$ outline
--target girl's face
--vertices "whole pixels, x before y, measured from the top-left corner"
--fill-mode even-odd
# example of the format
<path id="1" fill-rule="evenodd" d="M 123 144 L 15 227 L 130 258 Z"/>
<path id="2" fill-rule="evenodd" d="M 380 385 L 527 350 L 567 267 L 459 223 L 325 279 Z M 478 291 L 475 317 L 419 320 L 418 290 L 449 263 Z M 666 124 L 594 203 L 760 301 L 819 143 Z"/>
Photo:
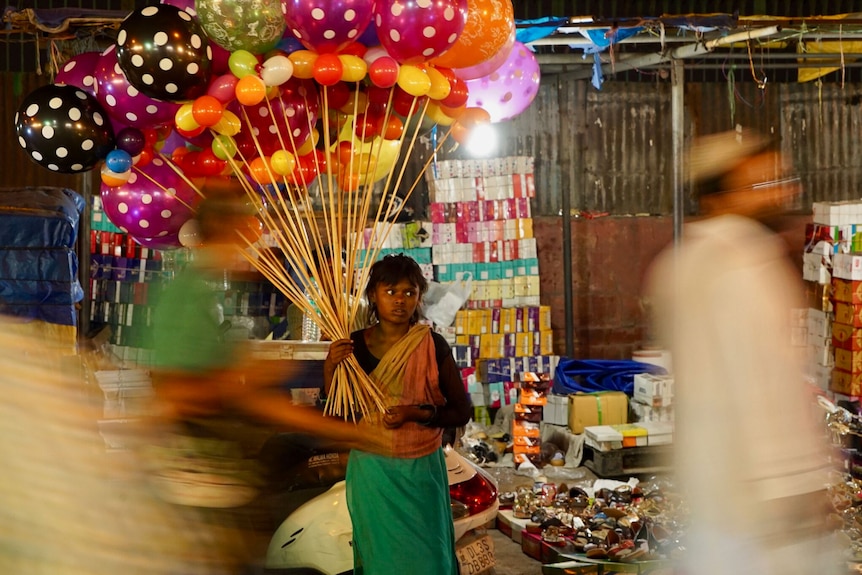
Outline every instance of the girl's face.
<path id="1" fill-rule="evenodd" d="M 372 303 L 376 304 L 377 315 L 380 321 L 398 324 L 410 323 L 419 304 L 420 296 L 418 287 L 407 280 L 402 280 L 395 284 L 389 284 L 381 283 L 375 286 L 372 296 Z"/>

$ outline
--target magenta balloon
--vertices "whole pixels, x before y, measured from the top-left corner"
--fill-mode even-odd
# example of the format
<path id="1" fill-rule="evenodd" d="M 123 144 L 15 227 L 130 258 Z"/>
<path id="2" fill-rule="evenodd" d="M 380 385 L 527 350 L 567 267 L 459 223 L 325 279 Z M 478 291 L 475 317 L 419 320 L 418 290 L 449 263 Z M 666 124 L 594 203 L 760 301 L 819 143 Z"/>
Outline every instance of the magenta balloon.
<path id="1" fill-rule="evenodd" d="M 534 55 L 523 43 L 515 42 L 512 51 L 503 65 L 486 77 L 466 81 L 469 92 L 467 103 L 467 107 L 481 107 L 491 115 L 491 122 L 499 122 L 511 119 L 524 111 L 532 102 L 538 93 L 540 81 L 540 67 Z"/>
<path id="2" fill-rule="evenodd" d="M 214 77 L 210 83 L 207 94 L 217 99 L 223 104 L 227 104 L 235 99 L 235 90 L 238 80 L 236 76 L 231 73 L 227 73 L 219 76 Z"/>
<path id="3" fill-rule="evenodd" d="M 156 157 L 148 164 L 142 168 L 133 168 L 129 181 L 117 187 L 109 187 L 102 183 L 100 193 L 103 206 L 110 221 L 135 238 L 163 238 L 177 233 L 182 225 L 194 215 L 188 206 L 194 206 L 199 201 L 199 196 L 192 186 L 182 179 L 167 162 L 160 157 Z"/>
<path id="4" fill-rule="evenodd" d="M 282 0 L 287 27 L 293 34 L 307 49 L 321 53 L 336 53 L 361 37 L 370 23 L 373 15 L 374 0 Z"/>
<path id="5" fill-rule="evenodd" d="M 116 45 L 112 45 L 101 54 L 94 71 L 96 82 L 96 97 L 110 116 L 127 126 L 142 128 L 154 128 L 173 123 L 175 115 L 180 106 L 176 103 L 154 99 L 144 95 L 128 82 L 117 61 Z"/>
<path id="6" fill-rule="evenodd" d="M 438 56 L 453 46 L 464 28 L 468 14 L 468 0 L 440 0 L 421 2 L 410 0 L 388 0 L 377 2 L 375 6 L 375 22 L 380 43 L 394 59 L 402 63 L 420 63 Z"/>
<path id="7" fill-rule="evenodd" d="M 154 238 L 141 238 L 132 236 L 133 240 L 143 247 L 161 250 L 168 250 L 180 248 L 182 245 L 177 234 L 169 234 L 165 236 Z"/>
<path id="8" fill-rule="evenodd" d="M 197 17 L 197 13 L 195 7 L 195 0 L 163 0 L 159 3 L 166 5 L 170 5 L 176 7 L 194 17 Z"/>
<path id="9" fill-rule="evenodd" d="M 318 96 L 314 83 L 309 80 L 300 80 L 292 78 L 280 86 L 280 95 L 267 102 L 266 100 L 255 106 L 241 106 L 235 101 L 228 105 L 228 109 L 232 111 L 242 119 L 242 131 L 234 138 L 241 150 L 253 150 L 253 157 L 257 156 L 252 133 L 256 136 L 264 154 L 268 156 L 278 149 L 292 150 L 294 146 L 298 147 L 310 136 L 312 126 L 316 124 L 319 111 Z M 248 125 L 244 118 L 243 109 L 248 118 Z"/>
<path id="10" fill-rule="evenodd" d="M 211 71 L 213 75 L 220 75 L 229 72 L 229 64 L 230 52 L 216 43 L 215 42 L 211 42 L 210 46 L 212 50 L 212 56 Z"/>
<path id="11" fill-rule="evenodd" d="M 94 73 L 96 66 L 101 55 L 98 51 L 82 53 L 72 57 L 61 67 L 56 76 L 54 82 L 56 84 L 63 84 L 77 87 L 92 95 L 96 95 L 96 79 Z"/>

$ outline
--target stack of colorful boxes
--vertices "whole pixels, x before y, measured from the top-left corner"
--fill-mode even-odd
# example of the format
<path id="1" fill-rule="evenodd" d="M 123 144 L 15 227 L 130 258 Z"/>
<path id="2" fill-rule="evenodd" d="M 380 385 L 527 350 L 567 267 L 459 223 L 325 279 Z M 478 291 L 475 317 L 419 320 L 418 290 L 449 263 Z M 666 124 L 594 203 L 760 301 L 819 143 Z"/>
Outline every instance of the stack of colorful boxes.
<path id="1" fill-rule="evenodd" d="M 807 226 L 803 259 L 803 277 L 806 289 L 807 310 L 795 313 L 793 327 L 793 343 L 807 346 L 808 356 L 806 371 L 811 381 L 820 388 L 845 396 L 859 395 L 859 385 L 854 388 L 852 336 L 856 327 L 854 317 L 858 303 L 853 301 L 852 286 L 855 265 L 862 265 L 862 260 L 853 254 L 862 250 L 862 215 L 862 201 L 845 202 L 815 202 L 813 206 L 813 222 Z"/>
<path id="2" fill-rule="evenodd" d="M 449 160 L 440 162 L 426 174 L 431 197 L 430 212 L 431 222 L 423 224 L 424 229 L 431 229 L 432 255 L 435 279 L 443 283 L 460 279 L 465 276 L 472 277 L 473 295 L 468 305 L 473 308 L 489 308 L 539 305 L 540 286 L 536 242 L 533 233 L 530 199 L 535 196 L 532 157 L 507 157 L 484 160 Z"/>
<path id="3" fill-rule="evenodd" d="M 541 424 L 543 407 L 547 401 L 547 395 L 551 386 L 551 373 L 524 372 L 518 375 L 518 401 L 514 406 L 514 416 L 512 426 L 513 460 L 516 466 L 528 461 L 537 466 L 541 464 Z"/>

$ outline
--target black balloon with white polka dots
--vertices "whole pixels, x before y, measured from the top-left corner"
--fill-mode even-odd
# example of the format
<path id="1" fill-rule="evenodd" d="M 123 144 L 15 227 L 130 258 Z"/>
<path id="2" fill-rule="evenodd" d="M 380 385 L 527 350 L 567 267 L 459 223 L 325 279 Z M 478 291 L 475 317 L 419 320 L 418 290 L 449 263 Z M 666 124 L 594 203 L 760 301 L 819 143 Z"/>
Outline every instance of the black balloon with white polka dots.
<path id="1" fill-rule="evenodd" d="M 152 98 L 171 101 L 181 101 L 194 99 L 205 93 L 209 82 L 212 59 L 212 49 L 205 33 L 198 22 L 186 12 L 172 5 L 160 4 L 133 11 L 122 23 L 117 34 L 117 54 L 118 62 L 129 83 L 142 93 Z"/>
<path id="2" fill-rule="evenodd" d="M 52 171 L 62 173 L 76 173 L 90 170 L 114 148 L 115 139 L 108 117 L 99 103 L 93 96 L 74 86 L 51 84 L 38 88 L 27 95 L 15 114 L 15 128 L 18 141 L 34 162 Z"/>

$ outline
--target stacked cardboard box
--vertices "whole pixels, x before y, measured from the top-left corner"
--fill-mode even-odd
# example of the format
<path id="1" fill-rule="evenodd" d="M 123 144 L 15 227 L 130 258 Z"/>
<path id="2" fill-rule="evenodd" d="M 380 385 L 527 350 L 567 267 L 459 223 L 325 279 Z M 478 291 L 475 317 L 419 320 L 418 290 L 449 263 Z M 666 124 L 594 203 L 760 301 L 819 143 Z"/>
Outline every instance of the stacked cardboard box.
<path id="1" fill-rule="evenodd" d="M 512 427 L 513 453 L 513 460 L 516 466 L 528 461 L 538 466 L 541 462 L 541 427 L 542 411 L 547 402 L 547 395 L 551 386 L 551 375 L 547 373 L 525 372 L 519 375 L 518 389 L 519 387 L 518 401 L 514 408 L 514 415 Z"/>
<path id="2" fill-rule="evenodd" d="M 629 406 L 637 422 L 673 422 L 673 377 L 669 375 L 655 375 L 647 373 L 634 375 L 633 382 L 633 395 Z"/>
<path id="3" fill-rule="evenodd" d="M 831 339 L 834 350 L 834 369 L 832 373 L 832 381 L 831 390 L 837 393 L 850 396 L 862 396 L 862 281 L 840 277 L 845 275 L 854 276 L 850 273 L 845 273 L 843 266 L 836 273 L 832 280 L 834 304 L 834 321 L 831 326 Z M 849 259 L 862 261 L 862 255 L 845 255 Z"/>

